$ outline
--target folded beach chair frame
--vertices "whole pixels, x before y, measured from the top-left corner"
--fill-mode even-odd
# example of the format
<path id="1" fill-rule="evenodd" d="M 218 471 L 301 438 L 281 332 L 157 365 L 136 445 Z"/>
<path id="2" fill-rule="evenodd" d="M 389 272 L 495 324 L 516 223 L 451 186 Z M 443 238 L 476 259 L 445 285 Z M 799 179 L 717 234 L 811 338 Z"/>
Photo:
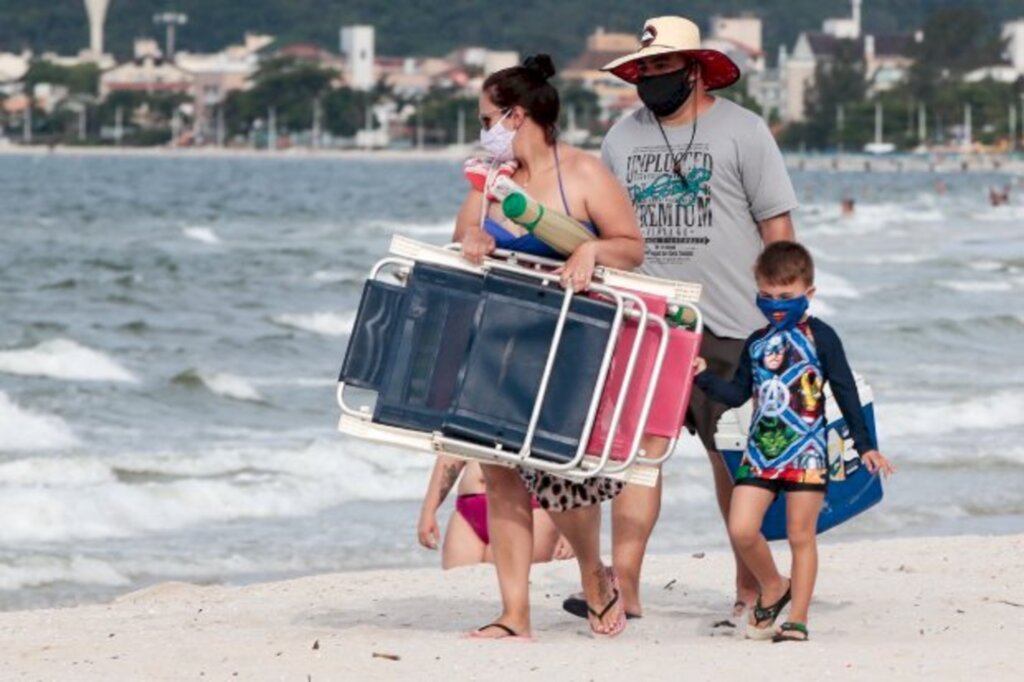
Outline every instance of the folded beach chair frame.
<path id="1" fill-rule="evenodd" d="M 574 457 L 562 462 L 536 456 L 532 449 L 573 299 L 577 296 L 570 288 L 562 288 L 559 276 L 552 272 L 561 262 L 520 253 L 497 251 L 480 265 L 471 264 L 460 255 L 458 245 L 435 247 L 397 236 L 392 242 L 391 255 L 374 264 L 368 279 L 375 280 L 390 272 L 399 282 L 406 282 L 417 263 L 427 263 L 482 276 L 497 272 L 527 279 L 561 293 L 561 306 L 522 445 L 517 450 L 497 444 L 482 444 L 437 431 L 430 432 L 375 423 L 369 406 L 354 406 L 345 401 L 345 381 L 338 381 L 337 401 L 342 413 L 338 430 L 358 437 L 422 451 L 510 467 L 526 466 L 578 481 L 600 476 L 646 485 L 656 484 L 659 465 L 671 457 L 677 440 L 673 437 L 665 453 L 658 458 L 647 457 L 640 444 L 669 346 L 669 327 L 661 315 L 650 314 L 644 299 L 628 289 L 665 296 L 672 307 L 686 307 L 694 312 L 694 331 L 701 333 L 702 317 L 694 302 L 699 295 L 699 287 L 636 275 L 599 267 L 585 296 L 603 301 L 614 307 L 611 329 L 603 351 L 595 389 L 591 398 Z M 623 324 L 627 320 L 635 322 L 639 329 L 654 329 L 658 342 L 649 379 L 643 391 L 639 420 L 625 458 L 612 458 L 613 447 L 633 381 L 645 334 L 637 333 L 629 348 L 624 377 L 615 402 L 608 432 L 599 456 L 587 451 Z M 608 286 L 609 279 L 627 290 Z"/>

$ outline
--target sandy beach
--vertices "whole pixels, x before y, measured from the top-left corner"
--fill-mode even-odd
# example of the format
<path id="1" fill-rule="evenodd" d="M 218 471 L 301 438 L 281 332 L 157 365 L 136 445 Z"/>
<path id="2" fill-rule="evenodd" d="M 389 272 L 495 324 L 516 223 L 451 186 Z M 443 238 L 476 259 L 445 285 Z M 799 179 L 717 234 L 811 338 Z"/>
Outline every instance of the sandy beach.
<path id="1" fill-rule="evenodd" d="M 822 572 L 812 611 L 812 642 L 798 646 L 745 641 L 734 630 L 711 628 L 731 600 L 728 556 L 723 552 L 651 557 L 645 577 L 647 612 L 615 641 L 596 641 L 587 635 L 584 623 L 560 611 L 561 597 L 575 589 L 575 564 L 566 562 L 535 568 L 532 583 L 536 644 L 460 640 L 462 630 L 485 623 L 498 612 L 493 568 L 481 566 L 444 573 L 433 569 L 378 571 L 324 575 L 282 582 L 236 587 L 166 583 L 121 597 L 110 604 L 0 614 L 0 667 L 6 680 L 449 680 L 496 680 L 747 679 L 782 676 L 788 679 L 987 680 L 1019 679 L 1021 630 L 1024 626 L 1024 595 L 1019 580 L 1024 573 L 1024 535 L 900 539 L 822 545 Z"/>

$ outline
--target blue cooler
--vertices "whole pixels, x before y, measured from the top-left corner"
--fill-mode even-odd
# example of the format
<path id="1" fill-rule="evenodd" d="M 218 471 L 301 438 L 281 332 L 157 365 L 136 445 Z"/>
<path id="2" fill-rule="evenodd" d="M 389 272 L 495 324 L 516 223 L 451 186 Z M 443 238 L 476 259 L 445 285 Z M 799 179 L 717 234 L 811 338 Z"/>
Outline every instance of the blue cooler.
<path id="1" fill-rule="evenodd" d="M 817 532 L 822 533 L 854 517 L 880 502 L 883 496 L 881 475 L 871 473 L 862 464 L 849 436 L 845 421 L 833 399 L 830 387 L 826 384 L 825 390 L 830 476 L 823 507 L 818 521 Z M 748 430 L 751 417 L 751 402 L 739 408 L 729 411 L 720 418 L 715 439 L 717 449 L 722 453 L 729 471 L 734 477 L 746 447 Z M 762 525 L 762 532 L 767 540 L 786 539 L 786 519 L 785 496 L 781 494 L 768 509 Z M 857 375 L 857 385 L 867 426 L 877 443 L 871 388 Z"/>

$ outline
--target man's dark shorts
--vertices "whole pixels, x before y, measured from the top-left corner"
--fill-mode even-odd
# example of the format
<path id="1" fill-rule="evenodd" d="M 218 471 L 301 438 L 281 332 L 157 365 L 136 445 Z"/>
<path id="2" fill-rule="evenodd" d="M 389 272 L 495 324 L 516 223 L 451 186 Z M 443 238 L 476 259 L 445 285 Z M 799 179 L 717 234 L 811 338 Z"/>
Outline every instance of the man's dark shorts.
<path id="1" fill-rule="evenodd" d="M 717 450 L 714 441 L 718 420 L 729 408 L 723 404 L 713 401 L 695 385 L 693 390 L 686 416 L 686 425 L 691 433 L 696 433 L 707 450 Z M 719 337 L 705 327 L 699 355 L 706 360 L 708 366 L 707 370 L 727 380 L 731 379 L 739 363 L 745 340 Z"/>

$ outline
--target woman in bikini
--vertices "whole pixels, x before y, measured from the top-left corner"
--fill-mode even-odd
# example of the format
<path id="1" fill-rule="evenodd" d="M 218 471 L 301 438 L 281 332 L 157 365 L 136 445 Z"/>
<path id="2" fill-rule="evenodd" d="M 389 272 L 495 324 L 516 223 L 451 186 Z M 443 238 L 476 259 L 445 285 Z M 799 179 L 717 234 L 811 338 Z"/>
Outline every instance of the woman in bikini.
<path id="1" fill-rule="evenodd" d="M 417 530 L 420 545 L 436 551 L 440 542 L 443 569 L 493 561 L 489 537 L 484 476 L 480 464 L 440 455 L 436 461 L 424 499 Z M 548 513 L 541 509 L 538 501 L 533 499 L 533 544 L 532 563 L 571 558 L 571 549 L 565 540 L 561 539 Z M 458 481 L 455 509 L 450 518 L 442 542 L 436 512 Z"/>
<path id="2" fill-rule="evenodd" d="M 631 203 L 623 188 L 595 156 L 558 142 L 559 96 L 549 81 L 555 71 L 549 56 L 530 57 L 520 66 L 497 71 L 485 80 L 479 100 L 482 145 L 495 163 L 516 162 L 512 179 L 543 205 L 576 218 L 595 232 L 599 239 L 580 246 L 558 271 L 563 285 L 580 292 L 588 286 L 597 264 L 631 270 L 643 261 L 643 241 Z M 614 572 L 602 564 L 600 553 L 600 502 L 617 494 L 622 485 L 604 478 L 579 484 L 531 469 L 484 465 L 491 545 L 502 597 L 503 611 L 495 621 L 468 634 L 476 638 L 532 638 L 529 604 L 529 573 L 533 534 L 531 497 L 536 498 L 574 549 L 580 569 L 592 632 L 600 637 L 621 634 L 626 622 Z M 458 215 L 454 238 L 462 244 L 464 257 L 476 263 L 497 247 L 557 258 L 557 253 L 504 217 L 499 206 L 486 201 L 484 193 L 471 188 Z"/>

